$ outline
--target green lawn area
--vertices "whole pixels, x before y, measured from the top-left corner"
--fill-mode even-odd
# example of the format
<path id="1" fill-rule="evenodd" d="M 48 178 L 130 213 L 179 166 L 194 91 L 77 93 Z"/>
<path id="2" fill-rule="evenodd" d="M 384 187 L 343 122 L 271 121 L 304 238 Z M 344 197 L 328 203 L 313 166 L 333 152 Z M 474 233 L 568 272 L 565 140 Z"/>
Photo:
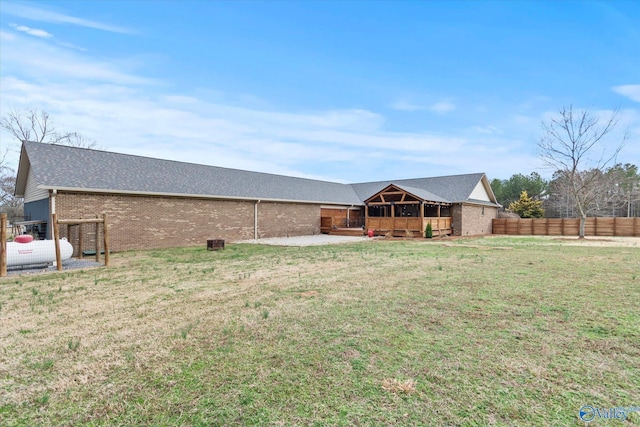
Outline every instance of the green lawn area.
<path id="1" fill-rule="evenodd" d="M 230 425 L 333 426 L 372 425 L 585 425 L 577 417 L 583 404 L 601 408 L 640 406 L 640 248 L 569 246 L 560 241 L 522 237 L 423 241 L 385 240 L 340 245 L 298 248 L 237 244 L 213 253 L 202 247 L 113 254 L 113 267 L 0 279 L 0 426 L 109 425 L 225 426 Z M 631 412 L 626 421 L 640 425 L 640 412 Z M 593 425 L 620 422 L 595 419 Z"/>

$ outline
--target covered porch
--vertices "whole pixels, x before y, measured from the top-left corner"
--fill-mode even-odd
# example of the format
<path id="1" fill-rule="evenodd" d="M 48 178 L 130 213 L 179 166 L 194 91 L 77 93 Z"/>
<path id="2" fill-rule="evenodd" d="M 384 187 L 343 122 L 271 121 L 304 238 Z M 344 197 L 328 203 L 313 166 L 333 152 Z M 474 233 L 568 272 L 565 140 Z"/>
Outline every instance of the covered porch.
<path id="1" fill-rule="evenodd" d="M 360 236 L 365 234 L 363 216 L 363 210 L 362 206 L 339 207 L 327 207 L 321 207 L 321 232 L 324 234 L 329 234 L 347 236 Z"/>
<path id="2" fill-rule="evenodd" d="M 415 237 L 423 237 L 427 226 L 430 222 L 433 232 L 433 236 L 452 235 L 451 204 L 424 190 L 403 188 L 395 185 L 390 185 L 365 201 L 365 229 L 373 230 L 375 235 L 385 235 L 390 232 L 393 236 L 404 237 L 408 235 Z"/>

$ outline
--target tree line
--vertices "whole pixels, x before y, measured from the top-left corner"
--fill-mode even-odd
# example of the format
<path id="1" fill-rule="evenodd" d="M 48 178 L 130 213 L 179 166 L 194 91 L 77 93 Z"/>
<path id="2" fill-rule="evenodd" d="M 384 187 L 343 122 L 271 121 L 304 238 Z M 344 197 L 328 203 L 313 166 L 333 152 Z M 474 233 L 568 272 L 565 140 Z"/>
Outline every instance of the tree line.
<path id="1" fill-rule="evenodd" d="M 621 164 L 616 162 L 617 156 L 629 138 L 628 130 L 623 132 L 617 141 L 613 144 L 613 131 L 619 123 L 619 111 L 615 110 L 607 116 L 586 110 L 574 110 L 572 106 L 561 108 L 556 115 L 542 123 L 542 132 L 538 144 L 540 158 L 553 172 L 553 178 L 547 183 L 538 174 L 532 173 L 528 178 L 518 174 L 506 181 L 495 181 L 500 197 L 513 197 L 514 185 L 530 186 L 532 191 L 530 196 L 528 188 L 520 188 L 521 196 L 516 202 L 506 198 L 502 199 L 514 212 L 540 216 L 545 214 L 542 205 L 546 206 L 547 216 L 576 217 L 580 219 L 579 238 L 585 238 L 585 225 L 587 216 L 636 216 L 638 201 L 640 203 L 638 166 L 633 164 Z M 532 202 L 541 209 L 531 209 Z"/>
<path id="2" fill-rule="evenodd" d="M 579 218 L 579 212 L 571 191 L 571 181 L 559 170 L 548 180 L 541 177 L 539 173 L 533 172 L 528 175 L 514 174 L 508 179 L 492 179 L 491 185 L 497 200 L 505 209 L 513 212 L 524 218 L 537 218 L 541 217 L 558 218 Z M 589 191 L 582 195 L 587 216 L 617 216 L 629 217 L 640 216 L 640 172 L 637 165 L 628 163 L 624 164 L 617 163 L 603 171 L 598 169 L 592 169 L 582 172 L 586 180 L 590 181 Z M 532 209 L 532 202 L 538 202 L 539 209 Z"/>

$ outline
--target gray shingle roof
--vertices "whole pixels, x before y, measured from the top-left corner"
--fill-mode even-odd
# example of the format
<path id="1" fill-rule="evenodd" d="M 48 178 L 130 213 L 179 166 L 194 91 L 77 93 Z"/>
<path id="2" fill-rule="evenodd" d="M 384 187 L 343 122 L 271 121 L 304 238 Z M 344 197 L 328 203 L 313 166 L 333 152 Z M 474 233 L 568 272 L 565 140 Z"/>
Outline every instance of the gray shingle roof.
<path id="1" fill-rule="evenodd" d="M 415 188 L 425 190 L 443 199 L 433 201 L 445 201 L 456 203 L 470 201 L 469 197 L 478 183 L 483 177 L 485 173 L 473 173 L 475 174 L 455 175 L 447 176 L 386 181 L 371 182 L 351 184 L 358 196 L 363 200 L 380 191 L 391 183 L 404 188 L 408 191 L 412 192 L 408 188 Z"/>
<path id="2" fill-rule="evenodd" d="M 219 197 L 328 203 L 333 204 L 362 204 L 353 190 L 349 185 L 330 182 L 263 173 L 150 158 L 89 149 L 31 142 L 25 142 L 24 146 L 30 163 L 33 177 L 37 183 L 46 187 L 89 190 L 110 190 L 116 192 L 135 192 L 213 197 Z"/>
<path id="3" fill-rule="evenodd" d="M 405 185 L 400 185 L 393 182 L 391 183 L 395 185 L 399 188 L 404 190 L 422 199 L 434 202 L 449 202 L 444 198 L 436 195 L 429 191 L 422 188 L 418 188 Z"/>
<path id="4" fill-rule="evenodd" d="M 295 201 L 347 205 L 362 205 L 363 201 L 392 184 L 399 186 L 425 200 L 448 202 L 472 201 L 468 197 L 485 174 L 481 173 L 462 175 L 346 184 L 180 162 L 81 148 L 32 142 L 24 142 L 22 156 L 27 156 L 31 169 L 32 177 L 39 186 L 49 188 L 173 195 L 182 195 L 259 200 Z M 26 177 L 21 158 L 16 194 L 24 195 Z"/>

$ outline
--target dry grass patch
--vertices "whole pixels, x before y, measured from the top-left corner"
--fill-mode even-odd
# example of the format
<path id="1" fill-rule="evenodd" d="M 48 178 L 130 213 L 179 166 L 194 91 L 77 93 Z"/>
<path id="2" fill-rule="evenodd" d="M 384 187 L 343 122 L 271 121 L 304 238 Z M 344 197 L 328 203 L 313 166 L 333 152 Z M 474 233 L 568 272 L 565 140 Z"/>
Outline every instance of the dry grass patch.
<path id="1" fill-rule="evenodd" d="M 382 382 L 382 389 L 388 392 L 394 393 L 407 394 L 411 394 L 416 392 L 416 382 L 412 379 L 401 380 L 395 379 L 384 379 Z"/>
<path id="2" fill-rule="evenodd" d="M 114 255 L 114 267 L 0 280 L 0 425 L 285 425 L 408 425 L 433 424 L 564 425 L 575 422 L 580 405 L 629 406 L 640 403 L 640 320 L 636 314 L 640 289 L 640 258 L 636 248 L 567 247 L 558 242 L 502 238 L 455 240 L 449 246 L 426 244 L 422 241 L 374 241 L 336 246 L 295 248 L 230 245 L 223 251 L 212 252 L 199 248 L 133 252 Z M 486 247 L 510 247 L 505 251 L 482 250 Z"/>

